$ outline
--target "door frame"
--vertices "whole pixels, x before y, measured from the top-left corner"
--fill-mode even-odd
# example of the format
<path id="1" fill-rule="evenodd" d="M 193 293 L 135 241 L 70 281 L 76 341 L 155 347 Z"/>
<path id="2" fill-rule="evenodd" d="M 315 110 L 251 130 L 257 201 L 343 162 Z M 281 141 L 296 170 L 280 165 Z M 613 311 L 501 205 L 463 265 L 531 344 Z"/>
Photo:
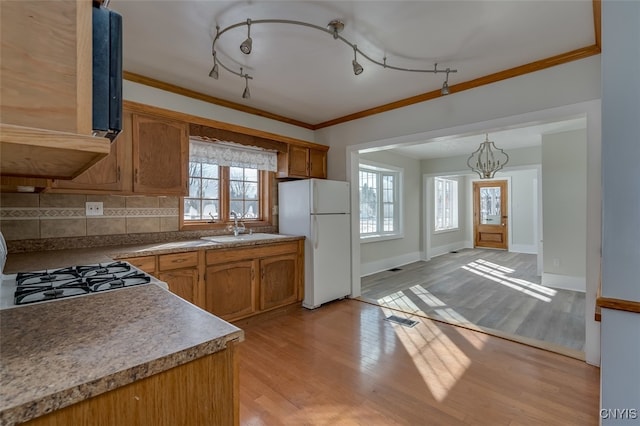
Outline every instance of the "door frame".
<path id="1" fill-rule="evenodd" d="M 492 179 L 482 179 L 474 180 L 471 184 L 471 188 L 473 200 L 471 205 L 473 226 L 472 232 L 473 238 L 473 247 L 477 249 L 478 237 L 478 227 L 481 225 L 480 220 L 475 214 L 479 214 L 480 206 L 479 193 L 476 197 L 475 191 L 476 187 L 480 188 L 478 184 L 488 184 L 494 186 L 500 186 L 505 188 L 501 193 L 501 223 L 504 223 L 506 213 L 506 227 L 502 225 L 505 229 L 501 232 L 506 233 L 503 243 L 505 247 L 488 247 L 480 246 L 480 248 L 492 248 L 510 251 L 511 243 L 511 197 L 511 184 L 510 180 L 503 178 L 494 178 Z M 507 205 L 502 204 L 505 200 Z"/>

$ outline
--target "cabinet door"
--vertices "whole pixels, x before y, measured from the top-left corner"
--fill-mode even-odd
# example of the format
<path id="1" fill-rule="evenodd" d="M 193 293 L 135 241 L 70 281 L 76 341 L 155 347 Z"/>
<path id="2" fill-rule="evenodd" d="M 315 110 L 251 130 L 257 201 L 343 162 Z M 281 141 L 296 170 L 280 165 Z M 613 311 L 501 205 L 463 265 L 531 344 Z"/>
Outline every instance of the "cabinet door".
<path id="1" fill-rule="evenodd" d="M 241 261 L 210 266 L 206 269 L 205 292 L 205 300 L 204 305 L 206 310 L 226 320 L 231 320 L 250 315 L 256 311 L 256 292 L 255 261 L 251 260 Z"/>
<path id="2" fill-rule="evenodd" d="M 170 291 L 191 303 L 196 304 L 196 298 L 198 285 L 199 275 L 197 268 L 187 268 L 161 272 L 157 275 L 159 279 L 167 283 Z"/>
<path id="3" fill-rule="evenodd" d="M 312 178 L 319 178 L 326 179 L 327 175 L 327 153 L 328 152 L 314 149 L 309 149 L 309 161 L 310 165 L 309 170 L 309 176 Z"/>
<path id="4" fill-rule="evenodd" d="M 127 262 L 141 270 L 147 273 L 155 276 L 156 268 L 156 256 L 143 256 L 141 257 L 137 257 L 121 259 Z"/>
<path id="5" fill-rule="evenodd" d="M 297 301 L 297 285 L 298 281 L 296 275 L 297 269 L 297 253 L 292 253 L 283 255 L 264 258 L 260 260 L 260 269 L 261 273 L 260 282 L 260 309 L 265 310 L 293 303 Z"/>
<path id="6" fill-rule="evenodd" d="M 161 195 L 187 195 L 188 130 L 187 123 L 142 115 L 134 114 L 133 119 L 133 191 L 139 193 Z"/>
<path id="7" fill-rule="evenodd" d="M 122 134 L 111 144 L 111 151 L 109 155 L 72 180 L 52 180 L 52 188 L 59 189 L 102 190 L 113 191 L 122 191 L 123 185 L 122 186 L 126 148 L 125 146 L 126 142 Z"/>
<path id="8" fill-rule="evenodd" d="M 288 152 L 288 171 L 290 176 L 294 176 L 307 177 L 309 173 L 308 167 L 309 157 L 308 159 L 309 152 L 308 148 L 291 145 L 290 144 Z"/>

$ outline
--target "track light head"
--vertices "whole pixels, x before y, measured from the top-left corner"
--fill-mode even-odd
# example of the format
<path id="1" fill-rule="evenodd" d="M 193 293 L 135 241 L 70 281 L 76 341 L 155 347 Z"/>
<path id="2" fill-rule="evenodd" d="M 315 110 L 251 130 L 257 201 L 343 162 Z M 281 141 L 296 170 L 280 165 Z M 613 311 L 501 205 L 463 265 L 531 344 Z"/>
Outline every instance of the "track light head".
<path id="1" fill-rule="evenodd" d="M 242 98 L 246 99 L 250 99 L 250 93 L 248 85 L 248 80 L 249 76 L 246 74 L 244 75 L 245 81 L 245 88 L 242 95 Z"/>
<path id="2" fill-rule="evenodd" d="M 216 58 L 216 53 L 217 52 L 213 51 L 213 60 L 214 64 L 208 76 L 217 80 L 219 77 L 219 67 Z"/>
<path id="3" fill-rule="evenodd" d="M 441 89 L 441 95 L 448 95 L 450 93 L 448 84 L 445 80 Z"/>
<path id="4" fill-rule="evenodd" d="M 219 70 L 218 65 L 216 62 L 209 73 L 209 77 L 211 77 L 217 80 L 219 77 Z"/>
<path id="5" fill-rule="evenodd" d="M 446 72 L 446 78 L 441 89 L 441 95 L 445 96 L 446 95 L 450 94 L 450 92 L 448 84 L 448 78 L 450 70 L 448 67 L 445 72 Z"/>
<path id="6" fill-rule="evenodd" d="M 250 54 L 252 49 L 252 40 L 250 36 L 251 20 L 247 18 L 248 35 L 246 39 L 242 42 L 240 46 L 240 50 L 245 54 Z"/>
<path id="7" fill-rule="evenodd" d="M 357 46 L 355 45 L 353 46 L 354 52 L 354 58 L 352 62 L 353 70 L 354 74 L 356 75 L 360 75 L 363 71 L 364 70 L 362 66 L 357 62 L 356 54 L 357 50 Z"/>

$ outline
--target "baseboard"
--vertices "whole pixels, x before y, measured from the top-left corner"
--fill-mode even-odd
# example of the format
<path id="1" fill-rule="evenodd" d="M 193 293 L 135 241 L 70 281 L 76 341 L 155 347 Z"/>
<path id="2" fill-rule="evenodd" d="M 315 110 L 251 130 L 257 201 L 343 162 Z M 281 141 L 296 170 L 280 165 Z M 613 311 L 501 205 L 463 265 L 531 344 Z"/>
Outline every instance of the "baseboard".
<path id="1" fill-rule="evenodd" d="M 468 241 L 459 241 L 445 245 L 433 247 L 429 250 L 429 258 L 436 257 L 448 253 L 452 251 L 459 250 L 465 248 L 473 248 L 472 242 Z"/>
<path id="2" fill-rule="evenodd" d="M 360 271 L 361 269 L 361 277 L 370 275 L 393 268 L 401 266 L 421 260 L 421 252 L 413 252 L 397 256 L 391 257 L 376 261 L 361 264 Z"/>
<path id="3" fill-rule="evenodd" d="M 544 286 L 554 288 L 576 291 L 582 292 L 586 292 L 586 279 L 583 277 L 562 275 L 549 273 L 543 273 L 541 283 Z"/>
<path id="4" fill-rule="evenodd" d="M 513 244 L 509 247 L 509 251 L 512 252 L 528 254 L 537 254 L 537 246 L 534 244 L 530 245 L 524 244 Z"/>

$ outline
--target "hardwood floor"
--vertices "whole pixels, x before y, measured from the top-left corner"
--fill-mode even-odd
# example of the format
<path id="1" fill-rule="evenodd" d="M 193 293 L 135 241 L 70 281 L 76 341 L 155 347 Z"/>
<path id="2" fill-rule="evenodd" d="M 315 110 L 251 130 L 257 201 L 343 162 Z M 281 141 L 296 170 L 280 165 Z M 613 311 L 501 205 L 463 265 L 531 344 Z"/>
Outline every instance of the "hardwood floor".
<path id="1" fill-rule="evenodd" d="M 240 380 L 240 415 L 241 425 L 502 425 L 598 425 L 599 369 L 578 360 L 467 329 L 417 317 L 418 324 L 411 328 L 383 320 L 391 314 L 404 314 L 356 300 L 342 300 L 325 305 L 313 311 L 299 308 L 277 316 L 247 323 L 235 323 L 245 330 L 246 340 L 238 345 Z"/>
<path id="2" fill-rule="evenodd" d="M 455 253 L 450 253 L 434 258 L 428 262 L 416 262 L 402 267 L 397 272 L 385 271 L 362 278 L 362 297 L 378 304 L 410 313 L 483 330 L 503 336 L 510 336 L 524 342 L 556 350 L 575 357 L 584 359 L 585 325 L 585 293 L 540 286 L 540 277 L 536 275 L 536 255 L 477 249 L 465 249 Z"/>

